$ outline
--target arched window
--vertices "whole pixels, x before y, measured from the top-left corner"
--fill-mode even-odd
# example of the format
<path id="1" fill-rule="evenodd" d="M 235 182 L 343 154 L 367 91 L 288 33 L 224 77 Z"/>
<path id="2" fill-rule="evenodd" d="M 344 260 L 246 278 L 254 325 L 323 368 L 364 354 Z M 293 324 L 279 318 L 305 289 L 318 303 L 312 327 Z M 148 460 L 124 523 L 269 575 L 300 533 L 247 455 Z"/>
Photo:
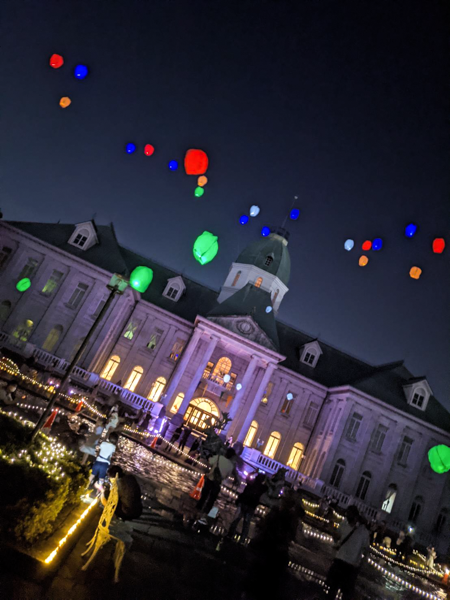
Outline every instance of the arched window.
<path id="1" fill-rule="evenodd" d="M 279 289 L 277 289 L 273 296 L 272 301 L 272 305 L 275 305 L 275 303 L 279 294 Z"/>
<path id="2" fill-rule="evenodd" d="M 356 492 L 356 497 L 362 499 L 360 500 L 365 500 L 371 479 L 371 473 L 367 471 L 362 474 L 362 475 L 359 481 Z"/>
<path id="3" fill-rule="evenodd" d="M 274 459 L 277 450 L 281 440 L 281 436 L 279 432 L 275 431 L 271 433 L 263 453 L 270 458 Z"/>
<path id="4" fill-rule="evenodd" d="M 158 402 L 158 401 L 162 394 L 167 382 L 165 378 L 163 377 L 158 377 L 154 383 L 153 383 L 152 387 L 148 396 L 148 399 L 153 401 L 154 402 Z"/>
<path id="5" fill-rule="evenodd" d="M 0 321 L 5 321 L 8 317 L 10 313 L 11 309 L 11 302 L 7 300 L 4 300 L 0 305 Z"/>
<path id="6" fill-rule="evenodd" d="M 124 389 L 128 389 L 132 392 L 134 392 L 144 372 L 143 368 L 140 366 L 135 366 L 129 376 L 124 386 Z"/>
<path id="7" fill-rule="evenodd" d="M 231 371 L 232 364 L 231 360 L 227 357 L 221 357 L 217 363 L 210 378 L 213 381 L 223 384 L 223 376 L 229 373 L 230 369 Z"/>
<path id="8" fill-rule="evenodd" d="M 183 401 L 184 397 L 184 393 L 179 393 L 175 399 L 175 400 L 170 410 L 170 412 L 176 414 L 178 411 Z"/>
<path id="9" fill-rule="evenodd" d="M 290 467 L 294 470 L 298 470 L 299 469 L 304 450 L 303 444 L 296 442 L 291 451 L 287 464 Z"/>
<path id="10" fill-rule="evenodd" d="M 269 256 L 266 257 L 264 264 L 267 267 L 271 265 L 273 261 L 273 257 L 269 255 Z"/>
<path id="11" fill-rule="evenodd" d="M 345 461 L 342 459 L 338 459 L 333 470 L 330 480 L 330 485 L 334 487 L 339 488 L 345 469 Z"/>
<path id="12" fill-rule="evenodd" d="M 109 381 L 111 381 L 112 378 L 120 363 L 120 357 L 116 355 L 115 355 L 111 357 L 110 357 L 103 370 L 101 373 L 100 377 Z"/>
<path id="13" fill-rule="evenodd" d="M 420 496 L 416 496 L 411 506 L 411 507 L 409 515 L 408 520 L 414 523 L 417 523 L 420 514 L 423 506 L 423 498 Z"/>
<path id="14" fill-rule="evenodd" d="M 441 533 L 444 529 L 446 523 L 447 517 L 447 513 L 448 515 L 447 508 L 446 510 L 445 508 L 441 510 L 440 514 L 439 514 L 434 528 L 437 533 Z"/>
<path id="15" fill-rule="evenodd" d="M 232 283 L 232 287 L 236 286 L 237 283 L 241 275 L 241 271 L 238 271 L 236 274 Z"/>
<path id="16" fill-rule="evenodd" d="M 56 325 L 51 329 L 46 338 L 43 344 L 42 349 L 48 352 L 52 352 L 58 342 L 61 335 L 63 331 L 63 327 L 60 325 Z"/>
<path id="17" fill-rule="evenodd" d="M 23 342 L 27 342 L 30 336 L 34 326 L 34 322 L 30 319 L 26 319 L 20 323 L 16 328 L 12 334 L 14 337 Z"/>
<path id="18" fill-rule="evenodd" d="M 258 277 L 255 282 L 254 285 L 256 288 L 260 288 L 262 284 L 263 280 L 263 278 L 262 277 Z"/>
<path id="19" fill-rule="evenodd" d="M 243 444 L 246 446 L 251 447 L 258 429 L 258 424 L 256 421 L 252 421 L 247 433 Z"/>
<path id="20" fill-rule="evenodd" d="M 200 431 L 215 423 L 218 418 L 220 418 L 220 413 L 216 405 L 212 401 L 207 398 L 195 398 L 189 405 L 184 416 L 184 420 L 193 428 Z"/>
<path id="21" fill-rule="evenodd" d="M 393 508 L 396 497 L 397 492 L 397 488 L 396 484 L 390 484 L 387 490 L 382 506 L 382 510 L 388 513 L 391 513 Z"/>

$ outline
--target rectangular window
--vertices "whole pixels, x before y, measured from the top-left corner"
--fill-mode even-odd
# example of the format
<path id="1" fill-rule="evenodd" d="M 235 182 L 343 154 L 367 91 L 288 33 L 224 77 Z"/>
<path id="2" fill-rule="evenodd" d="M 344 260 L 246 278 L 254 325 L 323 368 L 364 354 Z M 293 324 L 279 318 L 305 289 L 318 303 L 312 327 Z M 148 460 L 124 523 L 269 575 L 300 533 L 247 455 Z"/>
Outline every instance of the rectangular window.
<path id="1" fill-rule="evenodd" d="M 202 377 L 204 379 L 208 379 L 214 367 L 214 363 L 212 362 L 208 362 L 204 370 Z"/>
<path id="2" fill-rule="evenodd" d="M 357 413 L 353 413 L 352 417 L 351 417 L 347 431 L 347 436 L 346 434 L 347 439 L 354 441 L 356 441 L 358 431 L 360 427 L 362 421 L 362 417 L 361 415 Z"/>
<path id="3" fill-rule="evenodd" d="M 311 365 L 314 363 L 315 355 L 315 354 L 308 352 L 307 351 L 304 358 L 304 362 L 307 364 Z"/>
<path id="4" fill-rule="evenodd" d="M 378 426 L 374 433 L 372 441 L 371 448 L 373 452 L 380 453 L 382 449 L 386 436 L 388 428 L 382 425 L 378 425 Z"/>
<path id="5" fill-rule="evenodd" d="M 398 464 L 403 465 L 401 466 L 406 466 L 413 442 L 414 441 L 410 438 L 405 435 L 401 443 L 398 455 Z"/>
<path id="6" fill-rule="evenodd" d="M 419 407 L 417 408 L 422 408 L 424 403 L 425 398 L 424 395 L 421 394 L 417 392 L 415 393 L 414 394 L 411 403 L 414 406 Z"/>
<path id="7" fill-rule="evenodd" d="M 177 296 L 179 292 L 179 289 L 176 287 L 169 287 L 168 292 L 167 290 L 166 296 L 171 299 L 175 299 Z"/>
<path id="8" fill-rule="evenodd" d="M 123 335 L 126 339 L 132 340 L 134 336 L 135 335 L 139 325 L 139 321 L 135 320 L 131 320 L 128 325 Z"/>
<path id="9" fill-rule="evenodd" d="M 184 343 L 185 343 L 183 340 L 177 339 L 172 348 L 171 352 L 169 356 L 170 359 L 176 361 L 178 360 L 184 347 Z"/>
<path id="10" fill-rule="evenodd" d="M 28 258 L 27 262 L 23 267 L 20 273 L 19 272 L 18 280 L 20 280 L 24 278 L 29 278 L 30 280 L 33 276 L 35 272 L 38 265 L 38 261 L 34 259 L 30 258 Z"/>
<path id="11" fill-rule="evenodd" d="M 98 304 L 92 316 L 94 319 L 97 318 L 107 301 L 107 297 L 104 297 Z"/>
<path id="12" fill-rule="evenodd" d="M 293 398 L 288 398 L 286 397 L 283 402 L 280 412 L 284 414 L 289 415 L 291 411 L 293 404 Z"/>
<path id="13" fill-rule="evenodd" d="M 87 236 L 83 235 L 82 233 L 78 233 L 73 242 L 73 244 L 79 246 L 79 247 L 83 247 L 88 239 Z"/>
<path id="14" fill-rule="evenodd" d="M 79 307 L 85 294 L 88 289 L 88 285 L 79 282 L 68 302 L 68 306 L 74 309 Z"/>
<path id="15" fill-rule="evenodd" d="M 51 275 L 42 289 L 42 293 L 46 295 L 51 295 L 55 291 L 63 277 L 64 274 L 61 271 L 53 270 Z"/>
<path id="16" fill-rule="evenodd" d="M 148 343 L 147 346 L 148 349 L 152 350 L 156 347 L 160 340 L 163 334 L 163 331 L 157 328 L 156 328 L 152 334 Z"/>
<path id="17" fill-rule="evenodd" d="M 0 251 L 0 269 L 4 266 L 5 266 L 12 252 L 12 249 L 8 247 L 5 246 L 4 245 Z"/>
<path id="18" fill-rule="evenodd" d="M 314 426 L 316 419 L 318 413 L 319 407 L 316 403 L 313 402 L 312 401 L 308 407 L 306 415 L 304 422 L 305 426 L 312 428 Z"/>
<path id="19" fill-rule="evenodd" d="M 273 382 L 269 382 L 265 391 L 264 392 L 263 399 L 262 397 L 261 403 L 267 405 L 274 386 Z"/>

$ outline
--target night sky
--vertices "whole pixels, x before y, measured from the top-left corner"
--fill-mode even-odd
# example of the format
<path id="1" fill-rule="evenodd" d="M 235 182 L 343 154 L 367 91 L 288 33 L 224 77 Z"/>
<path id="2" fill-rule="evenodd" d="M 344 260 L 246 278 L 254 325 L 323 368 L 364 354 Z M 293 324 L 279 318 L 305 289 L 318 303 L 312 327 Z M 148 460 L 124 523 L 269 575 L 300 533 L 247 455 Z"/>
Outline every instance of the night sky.
<path id="1" fill-rule="evenodd" d="M 113 221 L 121 243 L 211 287 L 219 288 L 239 250 L 258 237 L 262 225 L 280 226 L 297 194 L 301 218 L 288 224 L 292 267 L 290 290 L 281 307 L 280 319 L 374 364 L 403 359 L 415 375 L 426 375 L 437 397 L 450 409 L 450 320 L 449 83 L 450 63 L 448 2 L 433 0 L 145 0 L 104 1 L 6 0 L 1 7 L 1 206 L 6 220 L 80 222 L 95 217 L 100 225 Z M 209 182 L 201 199 L 194 198 L 195 178 L 167 169 L 169 159 L 182 160 L 187 148 L 203 148 L 210 156 Z M 219 235 L 219 257 L 202 268 L 192 257 L 192 240 L 205 229 Z M 368 267 L 357 267 L 362 241 L 382 236 L 385 245 L 380 253 L 369 252 Z M 254 204 L 261 206 L 261 214 L 244 228 L 238 218 Z M 433 255 L 430 242 L 439 235 L 446 238 L 448 246 L 443 255 Z M 91 73 L 83 82 L 73 78 L 73 67 L 78 63 L 88 64 Z M 54 51 L 65 56 L 65 67 L 53 71 L 47 62 Z M 402 233 L 409 221 L 418 224 L 418 235 L 408 240 Z M 412 280 L 407 273 L 414 264 L 424 269 L 419 281 Z M 125 155 L 124 145 L 131 140 L 139 145 L 136 154 Z M 73 105 L 64 110 L 57 105 L 61 96 L 70 96 Z M 351 253 L 343 249 L 345 238 L 353 238 L 357 244 Z M 142 154 L 146 142 L 157 148 L 152 158 Z"/>

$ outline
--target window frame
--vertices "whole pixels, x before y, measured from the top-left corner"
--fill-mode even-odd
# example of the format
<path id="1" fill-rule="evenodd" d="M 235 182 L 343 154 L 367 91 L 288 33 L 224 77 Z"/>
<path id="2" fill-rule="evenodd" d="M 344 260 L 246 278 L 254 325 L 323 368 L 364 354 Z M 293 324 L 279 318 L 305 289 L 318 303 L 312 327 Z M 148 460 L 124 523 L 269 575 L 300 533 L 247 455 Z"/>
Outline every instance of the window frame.
<path id="1" fill-rule="evenodd" d="M 111 355 L 108 359 L 100 373 L 100 378 L 104 379 L 107 381 L 111 381 L 111 380 L 121 363 L 121 359 L 119 355 Z M 112 371 L 111 370 L 112 367 L 114 367 Z M 109 368 L 107 371 L 107 366 Z"/>
<path id="2" fill-rule="evenodd" d="M 11 257 L 13 253 L 13 249 L 7 246 L 2 246 L 1 250 L 0 251 L 0 270 L 4 268 L 6 265 Z"/>
<path id="3" fill-rule="evenodd" d="M 143 377 L 144 371 L 143 367 L 139 365 L 135 365 L 131 371 L 123 388 L 130 391 L 130 392 L 135 393 L 136 388 L 138 385 L 142 377 Z"/>
<path id="4" fill-rule="evenodd" d="M 151 387 L 150 391 L 147 397 L 147 399 L 153 402 L 158 402 L 162 395 L 167 384 L 166 378 L 160 375 L 153 383 Z M 164 380 L 164 383 L 161 381 Z"/>
<path id="5" fill-rule="evenodd" d="M 27 262 L 23 266 L 17 278 L 19 281 L 24 278 L 27 278 L 31 280 L 33 276 L 34 276 L 39 265 L 39 261 L 36 259 L 28 256 Z"/>
<path id="6" fill-rule="evenodd" d="M 381 454 L 384 443 L 386 439 L 386 436 L 389 430 L 387 426 L 379 423 L 376 428 L 374 432 L 370 447 L 371 451 L 378 454 Z M 381 439 L 381 444 L 380 442 Z"/>
<path id="7" fill-rule="evenodd" d="M 304 445 L 299 442 L 295 442 L 293 446 L 290 453 L 289 458 L 286 465 L 295 471 L 299 471 L 304 451 Z"/>
<path id="8" fill-rule="evenodd" d="M 64 331 L 63 325 L 57 324 L 52 327 L 48 333 L 42 345 L 42 348 L 45 352 L 52 353 L 59 341 Z M 46 347 L 47 341 L 49 340 L 50 336 L 54 331 L 55 333 L 53 336 L 54 340 L 50 348 Z M 59 334 L 56 336 L 56 332 Z"/>
<path id="9" fill-rule="evenodd" d="M 259 288 L 261 288 L 263 282 L 263 278 L 260 276 L 255 280 L 254 285 L 254 287 Z"/>
<path id="10" fill-rule="evenodd" d="M 123 337 L 130 341 L 132 341 L 133 340 L 140 325 L 140 320 L 136 320 L 130 319 L 126 327 L 122 336 Z"/>
<path id="11" fill-rule="evenodd" d="M 256 436 L 259 426 L 258 422 L 256 420 L 252 420 L 252 421 L 249 427 L 244 440 L 243 445 L 245 447 L 251 448 Z"/>
<path id="12" fill-rule="evenodd" d="M 75 310 L 79 308 L 85 296 L 89 289 L 89 285 L 82 282 L 78 282 L 76 287 L 73 291 L 68 301 L 67 302 L 67 306 L 72 309 Z"/>
<path id="13" fill-rule="evenodd" d="M 276 431 L 272 431 L 270 435 L 267 442 L 263 452 L 264 455 L 273 460 L 274 460 L 280 444 L 282 438 L 280 433 Z M 270 448 L 269 446 L 270 443 Z"/>
<path id="14" fill-rule="evenodd" d="M 355 497 L 363 501 L 365 501 L 370 484 L 372 479 L 372 474 L 368 471 L 366 471 L 361 474 L 357 487 L 355 494 Z"/>
<path id="15" fill-rule="evenodd" d="M 55 293 L 59 287 L 64 277 L 65 273 L 57 270 L 58 269 L 53 269 L 51 274 L 40 292 L 43 296 L 50 297 Z M 46 289 L 48 285 L 49 289 L 47 291 Z"/>
<path id="16" fill-rule="evenodd" d="M 151 351 L 152 351 L 156 348 L 164 334 L 164 330 L 160 330 L 159 328 L 155 328 L 152 332 L 150 336 L 149 342 L 146 344 L 146 348 Z M 154 341 L 154 345 L 150 346 L 151 343 L 152 345 L 152 341 Z"/>
<path id="17" fill-rule="evenodd" d="M 314 426 L 316 422 L 318 413 L 320 408 L 318 404 L 313 401 L 311 401 L 308 405 L 303 423 L 304 426 L 310 429 L 312 429 Z M 311 419 L 311 415 L 313 415 L 313 419 Z"/>
<path id="18" fill-rule="evenodd" d="M 334 488 L 339 489 L 341 484 L 344 473 L 346 468 L 346 464 L 344 459 L 338 459 L 335 463 L 332 473 L 330 477 L 330 485 Z"/>
<path id="19" fill-rule="evenodd" d="M 408 467 L 408 461 L 411 451 L 414 440 L 406 435 L 404 435 L 399 447 L 397 459 L 397 464 L 403 467 Z M 405 455 L 406 452 L 406 457 Z"/>
<path id="20" fill-rule="evenodd" d="M 363 420 L 363 416 L 355 411 L 354 411 L 351 416 L 348 424 L 345 436 L 348 441 L 356 442 L 358 438 L 357 439 L 357 435 L 360 429 Z"/>

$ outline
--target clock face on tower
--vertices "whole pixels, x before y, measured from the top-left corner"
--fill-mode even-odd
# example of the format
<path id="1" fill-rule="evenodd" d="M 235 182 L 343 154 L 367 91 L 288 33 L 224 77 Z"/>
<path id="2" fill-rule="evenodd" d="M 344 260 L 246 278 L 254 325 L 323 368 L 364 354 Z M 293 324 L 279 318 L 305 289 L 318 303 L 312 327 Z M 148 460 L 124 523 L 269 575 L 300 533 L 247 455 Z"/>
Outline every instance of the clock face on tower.
<path id="1" fill-rule="evenodd" d="M 238 330 L 243 334 L 246 335 L 253 333 L 254 329 L 254 328 L 250 322 L 246 321 L 240 321 L 237 325 Z"/>

